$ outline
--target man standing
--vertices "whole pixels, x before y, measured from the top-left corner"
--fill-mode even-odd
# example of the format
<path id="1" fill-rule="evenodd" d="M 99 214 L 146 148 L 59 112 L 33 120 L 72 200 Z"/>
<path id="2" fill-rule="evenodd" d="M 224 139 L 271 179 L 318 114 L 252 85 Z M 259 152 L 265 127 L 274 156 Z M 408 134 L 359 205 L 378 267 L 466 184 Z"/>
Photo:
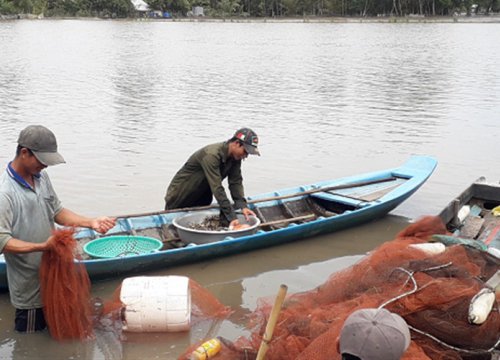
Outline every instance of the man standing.
<path id="1" fill-rule="evenodd" d="M 241 160 L 245 159 L 249 154 L 260 155 L 258 148 L 258 138 L 255 132 L 247 128 L 243 128 L 235 132 L 232 138 L 227 141 L 208 145 L 196 151 L 176 174 L 169 185 L 165 199 L 165 210 L 179 208 L 210 205 L 214 196 L 220 207 L 221 211 L 221 225 L 236 229 L 243 227 L 237 219 L 235 212 L 226 194 L 222 182 L 227 176 L 229 189 L 236 208 L 240 208 L 247 219 L 251 215 L 255 216 L 254 212 L 249 209 L 244 195 L 243 182 L 241 171 Z"/>
<path id="2" fill-rule="evenodd" d="M 0 177 L 0 252 L 4 254 L 7 267 L 7 275 L 11 302 L 16 309 L 15 322 L 15 329 L 20 332 L 31 332 L 45 329 L 46 325 L 40 292 L 39 273 L 42 252 L 50 248 L 53 241 L 51 233 L 56 223 L 65 226 L 75 226 L 91 228 L 104 234 L 115 225 L 115 219 L 106 217 L 88 218 L 77 214 L 63 207 L 53 188 L 48 175 L 44 170 L 46 167 L 66 162 L 57 151 L 57 142 L 54 134 L 44 126 L 32 125 L 21 131 L 14 160 L 9 163 L 6 170 Z"/>

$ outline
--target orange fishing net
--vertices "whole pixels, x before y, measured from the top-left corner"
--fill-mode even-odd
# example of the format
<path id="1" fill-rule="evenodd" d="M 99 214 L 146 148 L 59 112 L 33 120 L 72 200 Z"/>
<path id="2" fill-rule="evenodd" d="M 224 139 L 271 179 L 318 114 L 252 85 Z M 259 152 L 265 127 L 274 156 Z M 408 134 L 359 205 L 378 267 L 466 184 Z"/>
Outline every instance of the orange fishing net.
<path id="1" fill-rule="evenodd" d="M 192 309 L 192 315 L 196 321 L 203 320 L 207 318 L 223 318 L 229 315 L 232 310 L 228 307 L 224 305 L 208 290 L 192 279 L 190 279 L 189 284 L 191 293 Z"/>
<path id="2" fill-rule="evenodd" d="M 322 285 L 310 291 L 289 296 L 282 309 L 265 360 L 294 359 L 307 360 L 340 359 L 336 345 L 344 320 L 354 311 L 363 308 L 375 308 L 382 305 L 390 311 L 401 315 L 411 327 L 412 343 L 402 359 L 438 359 L 442 360 L 461 359 L 490 359 L 495 345 L 499 345 L 500 332 L 499 295 L 487 320 L 481 325 L 471 325 L 468 321 L 468 310 L 471 299 L 484 286 L 484 282 L 500 268 L 500 260 L 485 252 L 460 245 L 448 247 L 442 254 L 430 255 L 408 245 L 426 242 L 432 234 L 446 234 L 446 229 L 438 217 L 426 217 L 402 231 L 394 240 L 383 244 L 356 264 L 345 270 L 335 273 Z M 222 351 L 213 359 L 254 359 L 260 345 L 272 304 L 272 299 L 261 302 L 251 316 L 248 327 L 253 332 L 249 338 L 240 338 L 233 343 L 223 339 Z M 186 359 L 195 344 L 179 359 Z"/>
<path id="3" fill-rule="evenodd" d="M 93 336 L 90 306 L 90 281 L 84 265 L 74 261 L 74 253 L 76 242 L 73 236 L 75 232 L 71 229 L 54 230 L 55 241 L 53 248 L 44 252 L 40 268 L 41 292 L 44 305 L 44 313 L 51 336 L 58 340 L 68 340 L 72 339 L 83 340 Z"/>

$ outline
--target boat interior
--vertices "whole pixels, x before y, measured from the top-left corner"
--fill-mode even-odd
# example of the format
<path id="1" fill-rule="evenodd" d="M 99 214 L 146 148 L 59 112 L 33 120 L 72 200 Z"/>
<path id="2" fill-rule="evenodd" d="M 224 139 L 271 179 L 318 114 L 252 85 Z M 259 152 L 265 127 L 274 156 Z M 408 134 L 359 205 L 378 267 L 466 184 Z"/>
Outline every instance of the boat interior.
<path id="1" fill-rule="evenodd" d="M 461 238 L 478 240 L 484 242 L 490 242 L 489 237 L 500 229 L 500 216 L 495 216 L 491 211 L 500 205 L 500 187 L 493 187 L 486 184 L 474 184 L 447 206 L 440 215 L 447 225 L 447 229 L 455 235 Z"/>
<path id="2" fill-rule="evenodd" d="M 291 197 L 276 192 L 273 197 L 261 199 L 249 199 L 250 207 L 261 221 L 260 231 L 271 231 L 285 228 L 291 224 L 300 224 L 331 217 L 368 206 L 373 203 L 408 180 L 407 178 L 391 176 L 392 177 L 367 182 L 358 186 L 336 190 L 314 191 L 310 194 Z M 132 225 L 130 217 L 118 221 L 119 230 L 108 235 L 127 235 L 151 237 L 161 240 L 163 244 L 161 251 L 185 247 L 189 244 L 180 239 L 174 226 L 171 221 L 163 220 L 158 223 L 152 223 L 147 226 L 140 226 Z M 100 236 L 91 236 L 78 238 L 77 255 L 84 260 L 90 257 L 82 250 L 86 243 Z"/>

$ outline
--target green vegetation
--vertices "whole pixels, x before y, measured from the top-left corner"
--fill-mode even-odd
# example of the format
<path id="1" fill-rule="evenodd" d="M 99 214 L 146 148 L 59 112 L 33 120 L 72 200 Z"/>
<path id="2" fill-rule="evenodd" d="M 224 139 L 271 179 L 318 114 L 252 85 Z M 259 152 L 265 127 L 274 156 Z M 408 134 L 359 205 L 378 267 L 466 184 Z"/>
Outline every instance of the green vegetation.
<path id="1" fill-rule="evenodd" d="M 42 14 L 47 17 L 56 16 L 78 16 L 117 17 L 128 17 L 135 16 L 135 11 L 132 3 L 128 0 L 0 0 L 0 14 L 31 14 L 38 15 Z"/>
<path id="2" fill-rule="evenodd" d="M 475 13 L 489 14 L 500 10 L 500 0 L 353 0 L 144 0 L 150 5 L 151 9 L 171 12 L 176 17 L 182 17 L 188 15 L 193 6 L 202 6 L 206 16 L 219 17 L 278 17 L 317 16 L 361 17 L 382 16 L 450 16 L 464 13 L 468 15 Z M 108 17 L 132 17 L 143 16 L 136 12 L 130 0 L 0 0 L 0 14 L 29 14 L 49 16 L 85 16 Z"/>

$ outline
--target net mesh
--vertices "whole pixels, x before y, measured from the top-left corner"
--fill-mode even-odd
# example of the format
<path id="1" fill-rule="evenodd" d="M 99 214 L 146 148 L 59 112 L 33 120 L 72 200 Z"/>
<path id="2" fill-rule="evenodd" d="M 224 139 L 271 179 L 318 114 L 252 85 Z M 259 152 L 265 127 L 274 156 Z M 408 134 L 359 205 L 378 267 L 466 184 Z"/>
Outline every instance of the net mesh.
<path id="1" fill-rule="evenodd" d="M 69 229 L 62 229 L 52 232 L 55 238 L 53 247 L 43 253 L 40 271 L 41 293 L 44 306 L 44 313 L 51 336 L 57 340 L 85 340 L 93 337 L 90 301 L 90 279 L 83 263 L 74 261 L 74 253 L 76 246 L 76 242 L 73 236 L 75 230 Z"/>
<path id="2" fill-rule="evenodd" d="M 191 304 L 192 308 L 191 313 L 195 322 L 198 321 L 202 321 L 209 318 L 219 319 L 227 317 L 232 312 L 231 308 L 224 305 L 207 289 L 202 286 L 194 280 L 190 278 L 189 283 L 191 294 Z"/>
<path id="3" fill-rule="evenodd" d="M 336 344 L 343 324 L 348 315 L 357 309 L 383 307 L 402 316 L 412 329 L 412 343 L 402 359 L 437 359 L 441 360 L 462 359 L 490 359 L 495 345 L 500 339 L 500 316 L 498 308 L 500 297 L 497 293 L 495 305 L 486 321 L 481 326 L 468 323 L 468 310 L 471 299 L 500 267 L 500 260 L 485 252 L 461 245 L 449 246 L 442 254 L 430 255 L 408 245 L 427 242 L 432 234 L 446 234 L 446 228 L 438 217 L 426 217 L 402 230 L 394 240 L 384 243 L 355 265 L 331 275 L 327 281 L 313 290 L 288 296 L 282 309 L 266 356 L 268 360 L 289 359 L 312 360 L 340 359 Z M 223 339 L 223 349 L 214 359 L 253 359 L 258 351 L 274 299 L 260 300 L 256 309 L 251 315 L 247 326 L 251 333 L 250 337 L 242 337 L 232 342 Z M 196 345 L 187 350 L 179 359 L 185 359 Z"/>

